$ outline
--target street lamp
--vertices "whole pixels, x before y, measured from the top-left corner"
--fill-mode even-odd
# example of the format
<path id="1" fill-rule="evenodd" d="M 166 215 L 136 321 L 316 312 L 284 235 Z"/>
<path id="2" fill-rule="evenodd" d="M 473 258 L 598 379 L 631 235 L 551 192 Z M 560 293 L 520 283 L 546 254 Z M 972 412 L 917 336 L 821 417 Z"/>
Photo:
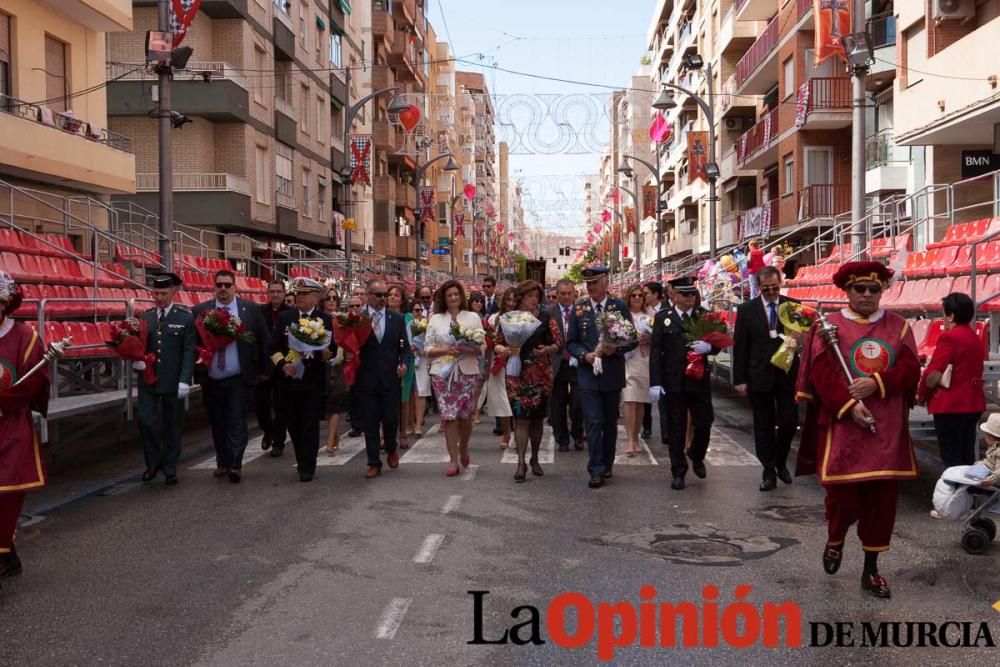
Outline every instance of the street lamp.
<path id="1" fill-rule="evenodd" d="M 708 92 L 708 100 L 679 85 L 667 82 L 660 82 L 663 86 L 680 91 L 692 99 L 703 111 L 709 126 L 710 141 L 708 159 L 705 170 L 709 182 L 710 214 L 709 222 L 710 234 L 709 254 L 714 260 L 717 250 L 717 219 L 716 194 L 717 182 L 720 172 L 716 159 L 716 138 L 714 107 L 713 77 L 711 63 L 706 61 L 698 54 L 691 54 L 684 57 L 683 61 L 686 69 L 699 70 L 705 68 Z M 672 91 L 664 89 L 653 104 L 654 108 L 661 110 L 673 109 L 677 104 Z"/>
<path id="2" fill-rule="evenodd" d="M 419 188 L 424 174 L 431 165 L 443 159 L 447 158 L 447 162 L 443 168 L 444 171 L 458 171 L 460 168 L 454 158 L 453 154 L 449 152 L 432 159 L 422 164 L 418 164 L 414 171 L 413 186 L 419 200 Z M 423 228 L 423 220 L 417 215 L 416 227 L 417 229 L 417 240 L 415 274 L 415 283 L 420 286 L 422 276 L 421 263 L 421 246 L 424 237 Z"/>
<path id="3" fill-rule="evenodd" d="M 630 189 L 623 187 L 618 188 L 623 191 L 631 197 L 636 211 L 636 226 L 637 224 L 635 259 L 638 268 L 640 280 L 642 279 L 642 243 L 641 224 L 639 220 L 639 210 L 640 202 L 637 193 L 634 189 Z M 616 171 L 630 181 L 634 179 L 634 170 L 626 164 L 622 164 Z"/>
<path id="4" fill-rule="evenodd" d="M 449 210 L 451 218 L 451 270 L 452 278 L 455 278 L 456 272 L 456 260 L 455 256 L 457 251 L 456 238 L 455 213 L 455 207 L 458 201 L 464 197 L 464 193 L 460 193 L 453 196 L 450 200 Z"/>
<path id="5" fill-rule="evenodd" d="M 663 268 L 663 232 L 661 218 L 662 210 L 661 191 L 660 193 L 661 183 L 660 160 L 661 155 L 660 144 L 656 145 L 656 160 L 655 164 L 649 162 L 631 155 L 623 154 L 623 160 L 633 160 L 645 166 L 649 171 L 655 175 L 656 201 L 655 213 L 656 217 L 657 243 L 657 266 L 658 280 L 662 280 Z M 631 175 L 632 169 L 624 164 L 617 171 L 627 170 Z M 641 265 L 641 254 L 640 256 L 640 267 Z"/>

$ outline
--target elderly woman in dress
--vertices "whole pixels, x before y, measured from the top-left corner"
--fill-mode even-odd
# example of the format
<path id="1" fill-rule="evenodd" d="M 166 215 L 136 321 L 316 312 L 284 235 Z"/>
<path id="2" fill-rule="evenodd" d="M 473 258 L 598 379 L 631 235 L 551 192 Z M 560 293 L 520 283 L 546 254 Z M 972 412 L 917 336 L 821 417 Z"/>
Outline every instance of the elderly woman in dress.
<path id="1" fill-rule="evenodd" d="M 522 368 L 519 376 L 506 378 L 507 393 L 515 422 L 515 441 L 519 458 L 514 478 L 516 482 L 525 482 L 527 468 L 525 458 L 529 439 L 532 449 L 530 463 L 532 474 L 542 476 L 543 472 L 538 459 L 545 418 L 548 414 L 548 400 L 552 391 L 553 379 L 551 354 L 561 349 L 563 343 L 558 324 L 551 316 L 548 310 L 539 306 L 544 294 L 542 285 L 536 281 L 529 280 L 519 283 L 516 289 L 519 310 L 529 312 L 542 322 L 519 350 L 508 347 L 501 325 L 496 334 L 495 354 L 505 358 L 518 353 L 522 363 Z"/>
<path id="2" fill-rule="evenodd" d="M 625 452 L 627 456 L 633 457 L 641 451 L 639 445 L 639 432 L 641 427 L 645 405 L 650 404 L 649 393 L 650 386 L 649 369 L 649 361 L 651 330 L 651 316 L 645 305 L 645 297 L 642 285 L 635 285 L 626 290 L 625 299 L 638 334 L 639 344 L 636 349 L 626 354 L 626 386 L 622 394 L 624 418 L 628 442 Z"/>
<path id="3" fill-rule="evenodd" d="M 473 426 L 472 420 L 476 411 L 476 399 L 480 381 L 480 361 L 486 344 L 476 347 L 456 344 L 451 334 L 452 325 L 457 324 L 466 328 L 483 330 L 481 317 L 468 309 L 463 288 L 458 281 L 449 280 L 440 287 L 434 297 L 435 313 L 430 319 L 425 338 L 425 357 L 431 360 L 431 378 L 436 395 L 450 460 L 446 475 L 450 477 L 458 475 L 461 465 L 467 467 L 470 463 L 468 447 Z"/>

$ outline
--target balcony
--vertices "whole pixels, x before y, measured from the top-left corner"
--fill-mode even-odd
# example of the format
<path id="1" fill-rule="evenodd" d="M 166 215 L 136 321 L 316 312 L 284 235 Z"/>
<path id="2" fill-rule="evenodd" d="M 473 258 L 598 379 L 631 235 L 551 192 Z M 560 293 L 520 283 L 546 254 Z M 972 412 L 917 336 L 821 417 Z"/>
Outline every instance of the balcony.
<path id="1" fill-rule="evenodd" d="M 227 173 L 175 173 L 173 177 L 174 203 L 174 217 L 196 226 L 203 226 L 218 230 L 242 231 L 253 234 L 260 234 L 262 229 L 251 213 L 251 186 L 245 177 Z M 159 173 L 137 173 L 136 178 L 136 194 L 115 199 L 131 201 L 152 211 L 158 211 Z M 265 215 L 270 215 L 271 208 L 267 207 Z M 272 215 L 270 220 L 272 227 L 274 219 Z M 270 192 L 265 195 L 270 200 Z"/>
<path id="2" fill-rule="evenodd" d="M 722 248 L 736 244 L 740 239 L 740 232 L 743 226 L 745 215 L 745 211 L 731 211 L 722 215 L 719 228 L 718 246 Z"/>
<path id="3" fill-rule="evenodd" d="M 0 95 L 0 137 L 3 137 L 2 166 L 16 174 L 90 191 L 111 192 L 131 192 L 134 187 L 134 158 L 130 138 L 90 123 L 74 115 L 56 112 L 44 107 L 23 102 L 14 98 Z"/>
<path id="4" fill-rule="evenodd" d="M 773 0 L 736 0 L 735 6 L 736 18 L 737 21 L 763 21 L 768 19 L 774 15 L 778 4 Z"/>
<path id="5" fill-rule="evenodd" d="M 173 173 L 173 192 L 229 191 L 249 196 L 251 192 L 247 180 L 243 177 L 226 173 Z M 136 192 L 153 192 L 159 190 L 159 173 L 136 173 Z"/>
<path id="6" fill-rule="evenodd" d="M 756 178 L 756 172 L 752 170 L 741 169 L 737 160 L 737 153 L 735 149 L 731 149 L 721 157 L 719 162 L 720 172 L 719 182 L 725 182 L 731 179 L 744 177 L 751 178 Z"/>
<path id="7" fill-rule="evenodd" d="M 396 190 L 397 199 L 396 203 L 398 207 L 404 207 L 415 211 L 417 200 L 415 188 L 411 185 L 403 183 L 397 183 Z"/>
<path id="8" fill-rule="evenodd" d="M 732 6 L 723 20 L 720 29 L 718 48 L 721 53 L 735 52 L 740 53 L 745 52 L 757 37 L 755 23 L 736 20 L 736 6 Z"/>
<path id="9" fill-rule="evenodd" d="M 779 227 L 780 221 L 780 203 L 778 199 L 772 199 L 757 207 L 752 208 L 737 215 L 737 243 L 741 243 L 748 239 L 756 237 L 768 238 L 771 231 Z"/>
<path id="10" fill-rule="evenodd" d="M 284 2 L 278 1 L 274 2 L 274 11 L 273 13 L 276 20 L 286 27 L 290 31 L 295 32 L 295 27 L 292 18 L 289 13 L 289 10 L 286 8 Z"/>
<path id="11" fill-rule="evenodd" d="M 376 91 L 394 87 L 396 86 L 396 78 L 393 72 L 389 67 L 382 66 L 372 68 L 372 89 Z"/>
<path id="12" fill-rule="evenodd" d="M 417 19 L 416 0 L 392 0 L 391 5 L 392 16 L 398 23 L 413 25 Z"/>
<path id="13" fill-rule="evenodd" d="M 906 189 L 909 175 L 909 170 L 912 160 L 912 149 L 907 146 L 896 146 L 891 128 L 866 139 L 865 151 L 866 155 L 866 194 L 871 194 L 887 191 L 898 191 Z"/>
<path id="14" fill-rule="evenodd" d="M 821 217 L 832 217 L 851 210 L 851 196 L 850 185 L 828 184 L 809 185 L 798 193 L 798 215 L 800 222 Z"/>
<path id="15" fill-rule="evenodd" d="M 778 110 L 774 109 L 764 115 L 756 125 L 741 136 L 736 145 L 736 159 L 739 166 L 744 169 L 759 169 L 767 166 L 776 160 L 777 147 L 779 130 L 778 125 Z"/>
<path id="16" fill-rule="evenodd" d="M 388 120 L 375 120 L 373 127 L 373 141 L 376 151 L 390 153 L 395 153 L 397 149 L 395 139 L 394 129 Z"/>
<path id="17" fill-rule="evenodd" d="M 765 94 L 778 81 L 778 68 L 776 48 L 780 37 L 780 29 L 779 16 L 775 16 L 739 62 L 737 66 L 737 87 L 743 94 Z"/>
<path id="18" fill-rule="evenodd" d="M 850 126 L 852 122 L 852 83 L 849 77 L 816 77 L 804 82 L 797 91 L 795 126 L 801 129 L 810 130 L 839 129 Z"/>
<path id="19" fill-rule="evenodd" d="M 395 71 L 395 75 L 398 80 L 412 82 L 417 81 L 420 73 L 414 44 L 410 42 L 406 34 L 397 31 L 395 38 L 390 51 L 388 61 Z"/>
<path id="20" fill-rule="evenodd" d="M 375 177 L 373 181 L 373 196 L 375 201 L 380 201 L 395 202 L 397 194 L 397 183 L 396 179 L 388 175 L 381 175 Z"/>
<path id="21" fill-rule="evenodd" d="M 38 0 L 41 4 L 49 6 L 53 12 L 61 16 L 69 17 L 72 21 L 98 33 L 130 31 L 133 27 L 132 3 L 128 0 Z"/>
<path id="22" fill-rule="evenodd" d="M 244 73 L 225 62 L 189 62 L 186 70 L 175 73 L 171 91 L 173 108 L 187 115 L 200 116 L 216 122 L 250 122 L 248 82 Z M 108 116 L 145 116 L 148 111 L 149 88 L 151 83 L 157 81 L 157 75 L 144 69 L 135 70 L 133 66 L 114 63 L 108 63 L 106 67 Z"/>
<path id="23" fill-rule="evenodd" d="M 387 8 L 387 3 L 376 0 L 373 4 L 372 11 L 372 27 L 373 39 L 377 40 L 382 40 L 386 47 L 391 47 L 394 41 L 395 35 L 395 30 L 393 20 Z"/>

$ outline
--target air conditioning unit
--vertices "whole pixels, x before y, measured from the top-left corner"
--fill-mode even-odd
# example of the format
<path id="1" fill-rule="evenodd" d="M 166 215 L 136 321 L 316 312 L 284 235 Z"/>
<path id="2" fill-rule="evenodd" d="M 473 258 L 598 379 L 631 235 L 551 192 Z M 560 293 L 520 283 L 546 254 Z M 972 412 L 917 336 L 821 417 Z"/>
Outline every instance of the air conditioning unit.
<path id="1" fill-rule="evenodd" d="M 974 0 L 934 0 L 932 14 L 932 18 L 936 20 L 949 19 L 959 19 L 973 17 L 975 16 L 975 4 Z"/>

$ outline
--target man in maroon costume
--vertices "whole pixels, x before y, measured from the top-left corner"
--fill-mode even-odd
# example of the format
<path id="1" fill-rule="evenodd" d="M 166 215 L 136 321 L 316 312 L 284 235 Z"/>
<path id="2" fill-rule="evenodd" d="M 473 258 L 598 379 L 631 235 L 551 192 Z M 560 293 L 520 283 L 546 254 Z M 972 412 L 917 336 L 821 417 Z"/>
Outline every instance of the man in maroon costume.
<path id="1" fill-rule="evenodd" d="M 848 307 L 826 317 L 837 329 L 839 348 L 854 380 L 850 383 L 838 358 L 814 325 L 803 349 L 797 387 L 797 398 L 810 402 L 795 472 L 800 475 L 817 473 L 826 493 L 825 503 L 829 537 L 822 559 L 826 573 L 836 574 L 842 560 L 844 540 L 851 525 L 856 522 L 865 557 L 861 589 L 875 597 L 888 598 L 891 594 L 886 579 L 877 572 L 878 553 L 888 550 L 895 519 L 899 479 L 915 479 L 917 470 L 908 428 L 908 415 L 921 373 L 914 338 L 905 319 L 878 306 L 893 271 L 876 262 L 854 262 L 843 265 L 833 277 L 833 282 L 847 293 Z"/>
<path id="2" fill-rule="evenodd" d="M 50 381 L 48 369 L 37 372 L 19 385 L 12 386 L 43 358 L 45 346 L 33 329 L 12 319 L 13 313 L 21 303 L 21 294 L 10 275 L 0 270 L 0 435 L 0 548 L 0 580 L 21 573 L 21 564 L 14 547 L 14 534 L 27 492 L 41 488 L 45 485 L 45 477 L 38 435 L 32 419 L 32 411 L 46 414 Z"/>

